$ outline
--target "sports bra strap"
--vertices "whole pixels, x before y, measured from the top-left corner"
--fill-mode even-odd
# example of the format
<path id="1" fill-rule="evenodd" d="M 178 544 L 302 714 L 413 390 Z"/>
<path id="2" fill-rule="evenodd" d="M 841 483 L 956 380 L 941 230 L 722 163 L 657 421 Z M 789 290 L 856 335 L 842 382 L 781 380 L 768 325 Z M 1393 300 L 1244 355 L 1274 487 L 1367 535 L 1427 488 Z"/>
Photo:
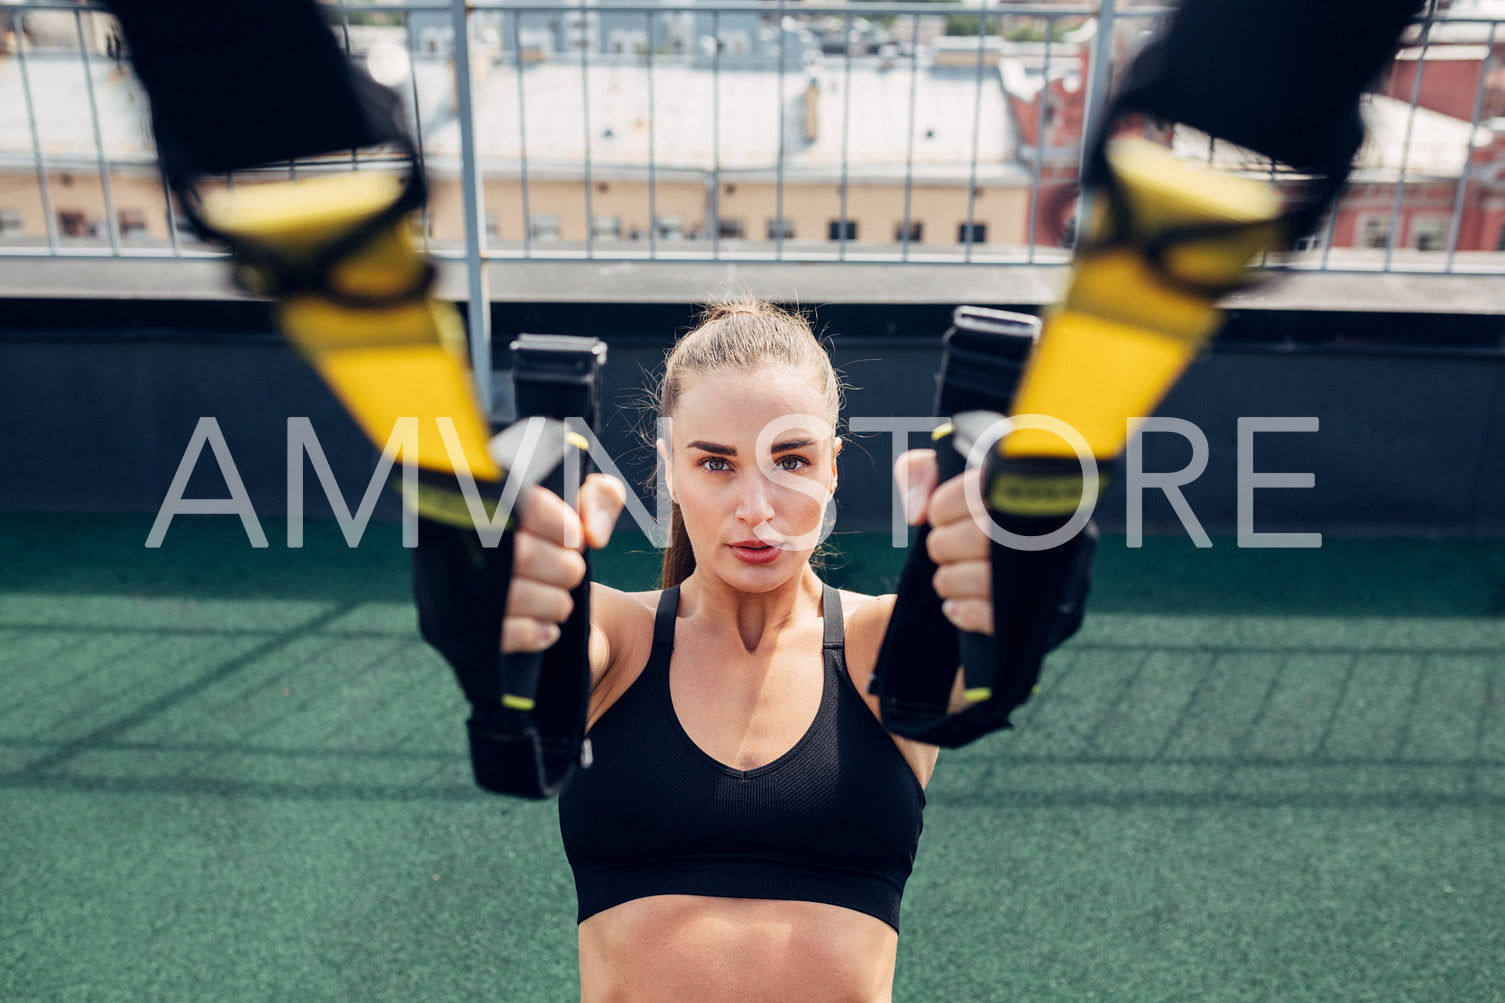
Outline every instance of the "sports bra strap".
<path id="1" fill-rule="evenodd" d="M 823 583 L 822 605 L 823 613 L 823 648 L 829 649 L 834 647 L 840 649 L 844 648 L 844 632 L 841 603 L 839 590 Z"/>
<path id="2" fill-rule="evenodd" d="M 667 646 L 672 648 L 680 587 L 676 585 L 662 591 L 656 611 L 653 640 L 653 647 Z"/>

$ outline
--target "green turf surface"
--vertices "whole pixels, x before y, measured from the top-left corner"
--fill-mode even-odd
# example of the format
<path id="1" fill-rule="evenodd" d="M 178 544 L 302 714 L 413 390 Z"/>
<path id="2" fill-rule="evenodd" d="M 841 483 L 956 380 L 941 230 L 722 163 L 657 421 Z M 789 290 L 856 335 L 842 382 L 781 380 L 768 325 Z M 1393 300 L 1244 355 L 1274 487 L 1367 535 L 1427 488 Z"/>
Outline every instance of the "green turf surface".
<path id="1" fill-rule="evenodd" d="M 1505 543 L 1332 540 L 1319 550 L 1258 551 L 1153 539 L 1140 551 L 1106 540 L 1085 630 L 1050 662 L 1041 695 L 1019 714 L 1021 728 L 943 755 L 929 794 L 925 832 L 905 903 L 896 988 L 897 1000 L 1505 1000 Z M 253 551 L 235 519 L 179 517 L 160 550 L 145 549 L 148 518 L 3 515 L 0 529 L 0 1001 L 545 1000 L 576 999 L 572 885 L 558 841 L 556 807 L 487 797 L 469 784 L 460 699 L 442 663 L 417 640 L 396 528 L 375 525 L 353 552 L 330 524 L 312 525 L 303 550 L 287 550 L 281 525 L 265 524 L 273 546 Z M 879 537 L 842 537 L 831 580 L 865 590 L 890 585 L 902 555 Z M 626 537 L 597 562 L 602 581 L 646 587 L 653 558 L 639 539 Z"/>

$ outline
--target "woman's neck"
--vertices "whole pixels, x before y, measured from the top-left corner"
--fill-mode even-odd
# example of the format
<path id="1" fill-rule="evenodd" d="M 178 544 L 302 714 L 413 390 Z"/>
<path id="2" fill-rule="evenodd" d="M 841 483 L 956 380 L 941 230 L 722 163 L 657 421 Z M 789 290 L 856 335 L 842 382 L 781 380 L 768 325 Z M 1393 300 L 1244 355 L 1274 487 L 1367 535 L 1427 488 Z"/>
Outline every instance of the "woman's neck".
<path id="1" fill-rule="evenodd" d="M 822 591 L 821 581 L 807 563 L 798 575 L 766 592 L 749 593 L 738 589 L 721 579 L 695 572 L 681 584 L 680 601 L 681 616 L 696 621 L 713 633 L 735 633 L 745 651 L 751 653 L 761 645 L 774 638 L 785 628 L 820 610 Z"/>

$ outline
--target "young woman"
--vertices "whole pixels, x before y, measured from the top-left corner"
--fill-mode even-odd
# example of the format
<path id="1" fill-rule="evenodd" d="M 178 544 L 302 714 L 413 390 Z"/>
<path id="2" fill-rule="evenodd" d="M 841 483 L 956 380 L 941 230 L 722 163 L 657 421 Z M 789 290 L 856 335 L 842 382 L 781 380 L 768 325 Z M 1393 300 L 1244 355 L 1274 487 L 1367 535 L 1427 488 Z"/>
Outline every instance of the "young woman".
<path id="1" fill-rule="evenodd" d="M 938 749 L 888 734 L 866 689 L 895 598 L 831 590 L 809 565 L 837 474 L 839 384 L 828 357 L 802 318 L 758 302 L 717 307 L 669 353 L 658 401 L 670 433 L 658 443 L 674 505 L 661 590 L 627 594 L 597 583 L 592 588 L 590 737 L 594 761 L 560 797 L 561 830 L 578 889 L 581 996 L 589 1000 L 888 1000 L 892 990 L 900 900 L 920 834 L 924 792 Z M 551 644 L 571 607 L 567 591 L 583 574 L 580 545 L 604 546 L 624 498 L 621 484 L 595 474 L 581 488 L 578 513 L 539 488 L 524 500 L 503 637 L 504 650 L 534 650 Z M 934 457 L 928 451 L 905 454 L 896 473 L 908 490 L 911 522 L 930 519 L 929 549 L 941 566 L 934 583 L 954 624 L 991 632 L 987 536 L 969 517 L 960 478 L 936 488 Z"/>

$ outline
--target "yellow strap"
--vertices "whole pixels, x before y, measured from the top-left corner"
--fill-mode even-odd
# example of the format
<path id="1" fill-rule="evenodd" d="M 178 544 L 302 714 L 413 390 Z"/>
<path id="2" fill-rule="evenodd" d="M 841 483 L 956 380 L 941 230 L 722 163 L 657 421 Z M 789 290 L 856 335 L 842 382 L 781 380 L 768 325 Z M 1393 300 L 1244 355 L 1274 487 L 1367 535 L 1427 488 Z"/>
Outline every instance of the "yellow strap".
<path id="1" fill-rule="evenodd" d="M 1121 455 L 1131 431 L 1127 421 L 1151 415 L 1164 396 L 1222 322 L 1213 297 L 1166 281 L 1136 245 L 1093 248 L 1090 238 L 1077 254 L 1064 302 L 1045 321 L 1038 346 L 1022 378 L 1012 408 L 1014 414 L 1046 414 L 1066 422 L 1083 435 L 1095 457 L 1108 459 Z M 1226 285 L 1242 275 L 1251 261 L 1277 235 L 1278 198 L 1267 180 L 1233 176 L 1184 161 L 1163 147 L 1132 137 L 1112 140 L 1106 154 L 1132 227 L 1131 237 L 1147 240 L 1170 230 L 1207 224 L 1259 224 L 1173 248 L 1161 263 L 1185 281 Z M 1026 428 L 1012 433 L 1001 446 L 1005 456 L 1075 456 L 1069 444 L 1046 430 Z M 1113 207 L 1108 205 L 1094 227 L 1095 236 L 1114 231 Z"/>
<path id="2" fill-rule="evenodd" d="M 290 297 L 277 310 L 280 328 L 324 379 L 377 449 L 384 448 L 403 418 L 418 418 L 417 439 L 405 441 L 397 456 L 443 473 L 466 469 L 479 480 L 499 481 L 504 474 L 487 454 L 488 428 L 480 409 L 468 366 L 463 323 L 453 305 L 435 300 L 399 303 L 384 309 L 356 309 L 313 294 Z M 277 252 L 293 263 L 307 262 L 352 228 L 386 210 L 401 193 L 402 179 L 369 171 L 282 182 L 244 185 L 207 194 L 203 214 L 212 225 Z M 330 284 L 348 296 L 378 298 L 412 288 L 426 266 L 411 241 L 405 221 L 395 221 L 334 266 Z M 452 442 L 447 444 L 440 423 L 453 428 Z"/>

